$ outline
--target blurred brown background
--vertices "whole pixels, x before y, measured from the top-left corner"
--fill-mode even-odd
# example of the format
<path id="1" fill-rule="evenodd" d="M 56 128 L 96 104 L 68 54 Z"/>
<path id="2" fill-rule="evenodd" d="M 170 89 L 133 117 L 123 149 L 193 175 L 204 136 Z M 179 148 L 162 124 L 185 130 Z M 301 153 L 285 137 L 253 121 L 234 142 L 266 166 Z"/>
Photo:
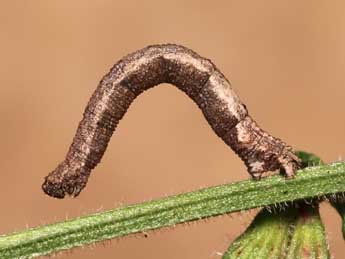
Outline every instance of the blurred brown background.
<path id="1" fill-rule="evenodd" d="M 78 198 L 59 200 L 44 195 L 40 187 L 43 177 L 64 158 L 86 104 L 100 79 L 116 61 L 126 54 L 149 44 L 170 42 L 184 45 L 211 59 L 228 77 L 253 116 L 262 127 L 297 148 L 315 152 L 328 162 L 344 158 L 345 128 L 343 101 L 345 97 L 345 21 L 343 1 L 209 1 L 202 3 L 198 1 L 108 1 L 102 0 L 16 1 L 1 1 L 0 12 L 0 113 L 1 117 L 0 138 L 0 197 L 1 211 L 0 234 L 8 232 L 128 204 L 248 178 L 245 167 L 235 154 L 213 133 L 195 104 L 174 87 L 163 85 L 145 93 L 136 100 L 119 126 L 101 164 L 95 170 L 87 187 Z M 234 238 L 244 230 L 255 213 L 245 213 L 227 217 L 221 217 L 190 225 L 150 232 L 148 238 L 133 236 L 58 255 L 58 258 L 200 258 L 218 258 Z M 329 235 L 330 247 L 335 258 L 342 258 L 345 248 L 340 233 L 340 219 L 326 203 L 321 210 Z"/>

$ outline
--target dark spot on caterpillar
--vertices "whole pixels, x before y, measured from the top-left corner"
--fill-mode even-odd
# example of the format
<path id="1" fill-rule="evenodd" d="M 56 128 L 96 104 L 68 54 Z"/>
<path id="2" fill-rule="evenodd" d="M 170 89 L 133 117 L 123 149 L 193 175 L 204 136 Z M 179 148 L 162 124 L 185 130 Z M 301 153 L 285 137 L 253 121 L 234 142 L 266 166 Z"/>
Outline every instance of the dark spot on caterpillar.
<path id="1" fill-rule="evenodd" d="M 76 197 L 85 186 L 91 171 L 100 161 L 105 151 L 111 136 L 117 125 L 126 112 L 132 102 L 139 94 L 148 89 L 163 82 L 175 85 L 189 96 L 199 106 L 210 125 L 216 134 L 239 155 L 246 165 L 253 178 L 258 179 L 266 172 L 281 169 L 287 177 L 293 177 L 300 164 L 299 158 L 292 152 L 292 148 L 280 140 L 263 131 L 249 115 L 246 108 L 232 88 L 229 82 L 211 61 L 200 56 L 191 50 L 182 46 L 171 44 L 152 45 L 128 55 L 115 64 L 108 74 L 104 76 L 90 100 L 85 110 L 83 118 L 79 125 L 75 136 L 64 161 L 46 177 L 42 187 L 45 193 L 57 198 L 63 198 L 67 194 Z"/>

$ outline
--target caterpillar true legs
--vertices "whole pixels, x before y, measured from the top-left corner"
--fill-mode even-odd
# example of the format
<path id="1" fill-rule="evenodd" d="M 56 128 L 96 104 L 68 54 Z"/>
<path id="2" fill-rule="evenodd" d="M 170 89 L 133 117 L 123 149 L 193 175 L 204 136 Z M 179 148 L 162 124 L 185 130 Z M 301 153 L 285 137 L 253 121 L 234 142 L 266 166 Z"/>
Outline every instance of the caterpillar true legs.
<path id="1" fill-rule="evenodd" d="M 260 179 L 264 172 L 282 169 L 288 177 L 292 177 L 300 165 L 300 161 L 294 154 L 291 147 L 287 145 L 279 139 L 273 137 L 261 129 L 249 115 L 245 106 L 240 100 L 228 81 L 210 60 L 203 58 L 188 48 L 172 44 L 149 46 L 130 54 L 119 61 L 101 81 L 85 109 L 83 118 L 79 125 L 75 136 L 64 161 L 46 177 L 42 187 L 47 194 L 57 198 L 62 198 L 67 194 L 76 197 L 85 186 L 91 171 L 100 161 L 105 151 L 114 130 L 132 102 L 141 92 L 161 83 L 170 83 L 186 93 L 199 107 L 215 133 L 240 156 L 246 165 L 250 174 L 256 179 Z"/>

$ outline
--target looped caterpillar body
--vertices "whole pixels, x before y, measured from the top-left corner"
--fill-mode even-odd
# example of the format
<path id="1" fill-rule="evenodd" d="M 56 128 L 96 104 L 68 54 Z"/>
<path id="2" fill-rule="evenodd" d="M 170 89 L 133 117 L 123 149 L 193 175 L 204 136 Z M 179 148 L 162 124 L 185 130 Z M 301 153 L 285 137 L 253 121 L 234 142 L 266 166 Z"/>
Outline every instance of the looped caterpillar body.
<path id="1" fill-rule="evenodd" d="M 42 187 L 45 193 L 56 198 L 64 198 L 66 194 L 76 197 L 85 186 L 91 171 L 100 161 L 105 151 L 109 141 L 117 125 L 135 98 L 144 91 L 162 83 L 170 83 L 184 92 L 198 105 L 214 132 L 229 146 L 234 150 L 244 162 L 253 178 L 259 180 L 264 172 L 282 169 L 287 177 L 293 177 L 301 162 L 294 154 L 291 147 L 261 129 L 249 115 L 246 108 L 232 88 L 229 82 L 211 61 L 200 56 L 188 48 L 173 44 L 166 44 L 162 45 L 152 45 L 128 55 L 115 64 L 108 74 L 104 76 L 88 103 L 82 120 L 79 125 L 75 136 L 64 161 L 46 177 Z"/>

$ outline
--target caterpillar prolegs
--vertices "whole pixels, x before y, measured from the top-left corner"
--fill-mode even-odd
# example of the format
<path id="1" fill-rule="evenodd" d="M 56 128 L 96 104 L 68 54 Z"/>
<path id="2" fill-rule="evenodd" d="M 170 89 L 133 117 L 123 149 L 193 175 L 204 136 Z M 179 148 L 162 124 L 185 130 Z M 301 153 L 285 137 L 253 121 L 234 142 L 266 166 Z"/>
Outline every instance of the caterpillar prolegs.
<path id="1" fill-rule="evenodd" d="M 169 83 L 176 86 L 190 97 L 199 107 L 215 133 L 229 146 L 233 149 L 244 162 L 253 178 L 259 180 L 264 172 L 281 169 L 287 177 L 293 177 L 300 164 L 299 158 L 293 153 L 292 148 L 279 139 L 272 136 L 260 128 L 257 124 L 249 115 L 246 108 L 232 88 L 229 82 L 211 61 L 200 56 L 193 51 L 185 47 L 173 44 L 166 44 L 162 45 L 152 45 L 128 55 L 115 64 L 108 74 L 104 76 L 88 103 L 78 129 L 64 161 L 46 177 L 42 187 L 45 193 L 56 198 L 64 198 L 66 194 L 76 197 L 86 185 L 91 171 L 100 161 L 105 151 L 109 141 L 117 125 L 135 98 L 144 91 L 161 83 Z"/>

